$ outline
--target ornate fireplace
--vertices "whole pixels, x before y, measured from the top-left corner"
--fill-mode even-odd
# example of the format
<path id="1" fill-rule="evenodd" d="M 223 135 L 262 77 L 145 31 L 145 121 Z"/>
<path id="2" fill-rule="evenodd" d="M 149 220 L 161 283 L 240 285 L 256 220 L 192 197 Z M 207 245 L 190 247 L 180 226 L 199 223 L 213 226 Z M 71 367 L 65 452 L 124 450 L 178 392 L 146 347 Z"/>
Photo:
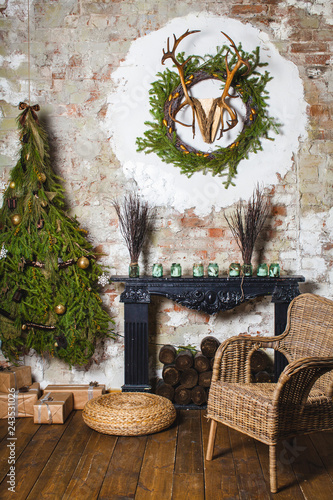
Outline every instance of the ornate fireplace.
<path id="1" fill-rule="evenodd" d="M 272 296 L 272 302 L 274 306 L 274 334 L 279 335 L 285 330 L 288 305 L 293 298 L 300 294 L 299 283 L 305 281 L 304 276 L 285 276 L 277 278 L 265 277 L 246 277 L 194 278 L 190 277 L 174 278 L 169 277 L 161 278 L 156 278 L 145 276 L 138 278 L 130 278 L 126 276 L 112 276 L 111 281 L 125 283 L 125 288 L 119 300 L 124 303 L 125 367 L 125 382 L 121 390 L 128 392 L 135 391 L 150 391 L 148 363 L 148 307 L 153 295 L 163 296 L 176 302 L 188 308 L 212 314 L 222 311 L 229 310 L 251 299 L 261 296 Z M 275 361 L 275 377 L 278 377 L 286 363 L 284 357 L 276 352 Z"/>

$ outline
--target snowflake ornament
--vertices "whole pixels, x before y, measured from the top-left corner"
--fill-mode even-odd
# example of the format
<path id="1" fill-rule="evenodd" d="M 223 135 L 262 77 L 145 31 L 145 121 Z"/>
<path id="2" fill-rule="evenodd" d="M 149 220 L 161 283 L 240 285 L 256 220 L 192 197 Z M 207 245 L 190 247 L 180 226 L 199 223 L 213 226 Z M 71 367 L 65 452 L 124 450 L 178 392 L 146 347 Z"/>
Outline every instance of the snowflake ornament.
<path id="1" fill-rule="evenodd" d="M 5 259 L 7 255 L 8 251 L 5 247 L 3 243 L 0 253 L 0 260 L 3 259 Z"/>
<path id="2" fill-rule="evenodd" d="M 109 277 L 103 272 L 101 276 L 98 279 L 98 284 L 104 286 L 108 284 L 109 282 Z"/>

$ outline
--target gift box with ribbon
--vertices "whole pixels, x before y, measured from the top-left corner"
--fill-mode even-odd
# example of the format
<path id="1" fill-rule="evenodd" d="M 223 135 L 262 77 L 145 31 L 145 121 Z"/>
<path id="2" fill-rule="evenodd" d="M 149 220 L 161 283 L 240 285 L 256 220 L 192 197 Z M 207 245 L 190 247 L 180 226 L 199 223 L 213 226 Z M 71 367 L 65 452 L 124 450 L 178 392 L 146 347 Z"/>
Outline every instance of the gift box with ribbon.
<path id="1" fill-rule="evenodd" d="M 0 393 L 0 419 L 8 418 L 9 417 L 13 418 L 26 417 L 33 417 L 34 413 L 34 405 L 40 397 L 40 387 L 39 383 L 35 382 L 31 386 L 27 387 L 22 387 L 20 390 L 7 393 Z"/>
<path id="2" fill-rule="evenodd" d="M 66 392 L 44 392 L 43 396 L 34 404 L 34 424 L 63 424 L 73 409 L 73 397 L 72 393 Z"/>
<path id="3" fill-rule="evenodd" d="M 88 385 L 49 385 L 44 389 L 44 393 L 49 391 L 56 392 L 68 392 L 73 394 L 74 400 L 74 410 L 83 409 L 86 402 L 92 399 L 105 393 L 105 385 L 100 385 L 96 382 L 92 382 Z"/>
<path id="4" fill-rule="evenodd" d="M 31 367 L 29 366 L 20 366 L 10 366 L 0 370 L 0 393 L 7 393 L 14 389 L 16 391 L 25 386 L 32 386 Z"/>

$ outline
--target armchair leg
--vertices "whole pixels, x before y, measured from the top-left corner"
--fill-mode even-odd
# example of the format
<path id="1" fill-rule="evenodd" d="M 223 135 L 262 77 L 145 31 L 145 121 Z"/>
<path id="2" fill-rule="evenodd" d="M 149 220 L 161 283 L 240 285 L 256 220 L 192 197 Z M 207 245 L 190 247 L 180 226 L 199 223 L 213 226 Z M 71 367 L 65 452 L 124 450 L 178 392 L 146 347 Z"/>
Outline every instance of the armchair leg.
<path id="1" fill-rule="evenodd" d="M 213 454 L 214 445 L 215 441 L 217 427 L 217 423 L 215 420 L 211 419 L 209 436 L 207 450 L 206 456 L 206 460 L 208 461 L 212 460 Z"/>
<path id="2" fill-rule="evenodd" d="M 272 493 L 276 493 L 277 491 L 277 469 L 276 452 L 277 450 L 276 445 L 270 445 L 269 448 L 269 466 L 270 484 L 270 488 Z"/>

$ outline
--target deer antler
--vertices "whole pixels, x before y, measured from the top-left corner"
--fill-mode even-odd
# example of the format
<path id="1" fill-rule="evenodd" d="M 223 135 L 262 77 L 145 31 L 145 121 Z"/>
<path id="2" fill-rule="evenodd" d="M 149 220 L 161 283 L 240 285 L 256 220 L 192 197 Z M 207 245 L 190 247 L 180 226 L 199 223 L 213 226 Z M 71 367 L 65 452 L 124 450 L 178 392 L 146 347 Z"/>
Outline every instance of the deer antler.
<path id="1" fill-rule="evenodd" d="M 167 51 L 163 50 L 163 56 L 161 61 L 163 65 L 166 59 L 171 59 L 177 68 L 179 73 L 181 84 L 185 95 L 185 99 L 177 108 L 172 114 L 170 111 L 171 105 L 170 103 L 169 110 L 169 115 L 173 121 L 187 127 L 192 127 L 193 137 L 195 136 L 195 107 L 193 102 L 190 96 L 189 96 L 185 81 L 184 72 L 184 68 L 191 57 L 191 55 L 187 60 L 182 63 L 179 63 L 175 55 L 175 51 L 181 41 L 187 36 L 194 33 L 200 32 L 200 30 L 194 30 L 190 31 L 188 29 L 185 33 L 178 38 L 174 34 L 174 42 L 173 49 L 170 51 L 169 37 L 167 40 Z M 180 110 L 188 104 L 192 109 L 192 125 L 185 124 L 175 119 L 175 117 Z"/>
<path id="2" fill-rule="evenodd" d="M 230 42 L 231 47 L 233 48 L 237 56 L 238 60 L 233 69 L 230 71 L 228 64 L 228 59 L 229 49 L 225 56 L 225 60 L 227 75 L 226 81 L 223 92 L 222 96 L 218 99 L 218 105 L 220 108 L 220 114 L 221 128 L 219 140 L 221 138 L 224 132 L 229 130 L 233 128 L 237 125 L 238 121 L 237 112 L 228 105 L 224 100 L 228 97 L 234 97 L 229 94 L 230 87 L 234 77 L 239 68 L 243 65 L 247 66 L 248 70 L 243 74 L 245 75 L 249 73 L 250 69 L 250 65 L 248 61 L 242 59 L 236 46 L 232 39 L 225 33 L 221 31 L 221 32 Z M 225 109 L 230 117 L 232 121 L 228 122 L 227 121 L 228 127 L 223 129 L 224 126 L 223 115 Z"/>

